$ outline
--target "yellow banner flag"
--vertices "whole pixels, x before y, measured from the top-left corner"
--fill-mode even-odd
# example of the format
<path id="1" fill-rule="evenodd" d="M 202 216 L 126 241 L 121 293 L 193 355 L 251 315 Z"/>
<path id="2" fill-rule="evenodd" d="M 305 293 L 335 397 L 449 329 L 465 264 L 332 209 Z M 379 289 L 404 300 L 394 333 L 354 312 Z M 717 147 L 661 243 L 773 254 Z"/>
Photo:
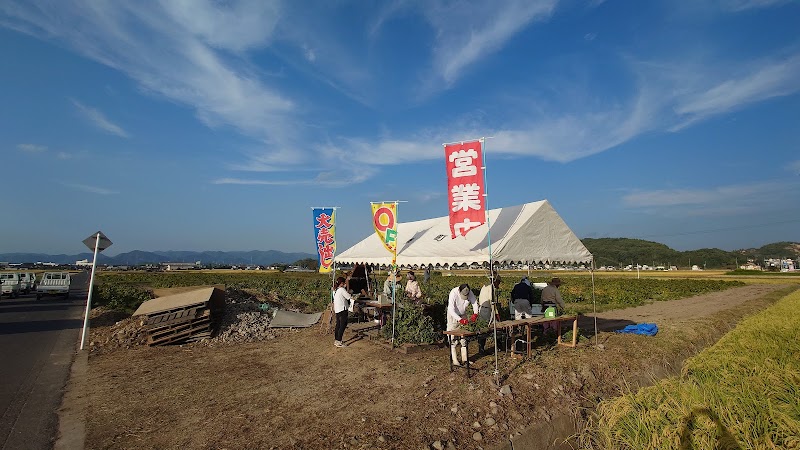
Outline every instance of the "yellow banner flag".
<path id="1" fill-rule="evenodd" d="M 392 255 L 392 265 L 396 265 L 397 243 L 397 222 L 396 218 L 397 210 L 397 203 L 372 203 L 373 223 L 376 232 L 384 246 Z"/>

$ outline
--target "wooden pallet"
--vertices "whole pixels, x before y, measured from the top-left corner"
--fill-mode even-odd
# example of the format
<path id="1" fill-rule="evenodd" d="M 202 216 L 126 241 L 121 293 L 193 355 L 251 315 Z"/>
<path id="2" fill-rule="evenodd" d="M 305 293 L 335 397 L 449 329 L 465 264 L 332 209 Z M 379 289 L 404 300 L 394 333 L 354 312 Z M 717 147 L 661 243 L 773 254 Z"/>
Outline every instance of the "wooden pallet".
<path id="1" fill-rule="evenodd" d="M 192 319 L 179 324 L 170 325 L 151 329 L 148 333 L 148 345 L 153 346 L 174 343 L 187 339 L 199 334 L 211 332 L 211 321 L 209 317 L 203 317 L 196 319 Z"/>
<path id="2" fill-rule="evenodd" d="M 208 317 L 211 315 L 211 311 L 203 306 L 196 307 L 174 311 L 168 313 L 149 316 L 148 317 L 144 325 L 146 329 L 151 329 L 174 324 L 177 324 L 204 317 Z"/>

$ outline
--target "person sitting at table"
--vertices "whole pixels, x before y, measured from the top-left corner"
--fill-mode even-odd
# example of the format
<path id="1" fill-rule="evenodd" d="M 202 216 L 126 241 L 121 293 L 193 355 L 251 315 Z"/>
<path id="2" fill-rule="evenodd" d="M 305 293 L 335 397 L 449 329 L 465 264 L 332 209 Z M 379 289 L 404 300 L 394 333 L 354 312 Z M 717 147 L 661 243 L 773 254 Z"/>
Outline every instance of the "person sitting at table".
<path id="1" fill-rule="evenodd" d="M 343 337 L 348 321 L 348 311 L 351 305 L 352 298 L 345 287 L 346 281 L 344 277 L 338 277 L 336 280 L 336 289 L 334 295 L 333 306 L 336 319 L 335 332 L 335 337 L 334 346 L 340 348 L 347 347 L 347 344 L 342 342 Z"/>
<path id="2" fill-rule="evenodd" d="M 543 314 L 548 307 L 552 307 L 556 308 L 556 316 L 563 314 L 565 308 L 565 304 L 558 289 L 562 283 L 560 279 L 554 276 L 542 291 L 541 297 L 542 305 L 542 312 Z M 550 331 L 555 332 L 557 328 L 555 323 L 546 323 L 542 325 L 544 330 L 550 332 Z"/>
<path id="3" fill-rule="evenodd" d="M 558 315 L 563 314 L 565 308 L 565 304 L 558 289 L 562 283 L 559 278 L 556 277 L 551 279 L 541 293 L 542 309 L 543 314 L 547 307 L 555 307 Z"/>
<path id="4" fill-rule="evenodd" d="M 402 286 L 399 280 L 399 276 L 400 272 L 399 267 L 394 269 L 390 269 L 388 278 L 384 281 L 383 292 L 390 301 L 393 297 L 393 293 L 398 296 Z"/>
<path id="5" fill-rule="evenodd" d="M 478 301 L 478 312 L 479 318 L 486 321 L 491 324 L 493 319 L 492 316 L 492 304 L 497 304 L 498 296 L 497 295 L 501 281 L 501 279 L 499 275 L 495 273 L 493 277 L 493 281 L 483 286 L 479 294 Z M 478 338 L 479 352 L 483 354 L 486 341 L 486 338 Z"/>
<path id="6" fill-rule="evenodd" d="M 405 288 L 405 296 L 410 299 L 416 303 L 421 302 L 422 296 L 422 292 L 413 271 L 409 271 L 407 274 L 407 282 Z"/>
<path id="7" fill-rule="evenodd" d="M 467 304 L 473 305 L 473 311 L 477 308 L 477 300 L 474 294 L 471 290 L 468 284 L 465 283 L 452 289 L 449 294 L 446 316 L 447 320 L 447 331 L 456 330 L 462 324 L 467 324 Z M 460 366 L 457 354 L 457 345 L 461 344 L 461 358 L 463 363 L 466 363 L 468 358 L 466 338 L 459 339 L 450 337 L 451 345 L 451 356 L 453 365 Z"/>
<path id="8" fill-rule="evenodd" d="M 530 282 L 527 276 L 525 276 L 512 288 L 511 295 L 511 301 L 513 305 L 515 318 L 516 320 L 528 318 L 532 316 L 531 305 L 533 301 L 533 294 Z"/>

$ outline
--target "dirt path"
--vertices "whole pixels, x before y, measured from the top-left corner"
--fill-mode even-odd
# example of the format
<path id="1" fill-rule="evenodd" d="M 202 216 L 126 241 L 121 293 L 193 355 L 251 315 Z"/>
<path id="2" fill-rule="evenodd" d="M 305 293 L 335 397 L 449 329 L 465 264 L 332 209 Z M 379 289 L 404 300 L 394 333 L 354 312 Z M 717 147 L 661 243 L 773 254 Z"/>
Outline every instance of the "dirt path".
<path id="1" fill-rule="evenodd" d="M 689 334 L 707 328 L 665 326 L 752 302 L 781 286 L 760 285 L 602 314 L 599 319 L 605 325 L 618 321 L 664 323 L 664 332 L 653 338 L 601 332 L 602 350 L 583 340 L 577 348 L 554 347 L 544 340 L 536 357 L 525 361 L 502 352 L 498 361 L 502 382 L 511 388 L 512 395 L 500 395 L 494 383 L 494 357 L 475 357 L 478 373 L 468 380 L 462 372 L 448 372 L 446 348 L 408 355 L 390 351 L 372 341 L 360 340 L 345 349 L 334 348 L 332 336 L 320 334 L 317 329 L 284 332 L 275 339 L 260 343 L 208 347 L 200 346 L 137 348 L 90 356 L 88 380 L 87 448 L 193 448 L 412 449 L 429 448 L 437 440 L 446 448 L 490 448 L 549 420 L 559 412 L 592 409 L 599 398 L 616 394 L 628 375 L 643 372 L 671 357 L 676 342 L 696 340 Z"/>
<path id="2" fill-rule="evenodd" d="M 723 310 L 734 308 L 786 286 L 782 285 L 755 284 L 676 300 L 668 301 L 660 301 L 636 307 L 610 311 L 596 314 L 598 321 L 598 331 L 612 331 L 633 323 L 655 323 L 659 326 L 678 323 L 700 317 L 708 316 Z M 591 328 L 590 323 L 594 315 L 587 315 L 580 323 L 582 329 Z"/>

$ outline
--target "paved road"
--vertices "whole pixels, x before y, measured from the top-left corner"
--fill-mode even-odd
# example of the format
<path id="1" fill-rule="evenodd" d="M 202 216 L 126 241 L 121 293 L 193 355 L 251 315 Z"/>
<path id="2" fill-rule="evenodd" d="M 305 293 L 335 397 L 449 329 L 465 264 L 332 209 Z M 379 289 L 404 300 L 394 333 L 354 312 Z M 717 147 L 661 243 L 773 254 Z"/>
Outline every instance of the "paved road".
<path id="1" fill-rule="evenodd" d="M 0 414 L 0 449 L 50 449 L 57 435 L 57 412 L 60 405 L 73 356 L 79 342 L 89 277 L 85 274 L 73 275 L 70 299 L 45 297 L 37 302 L 33 293 L 10 300 L 7 296 L 0 299 Z"/>

